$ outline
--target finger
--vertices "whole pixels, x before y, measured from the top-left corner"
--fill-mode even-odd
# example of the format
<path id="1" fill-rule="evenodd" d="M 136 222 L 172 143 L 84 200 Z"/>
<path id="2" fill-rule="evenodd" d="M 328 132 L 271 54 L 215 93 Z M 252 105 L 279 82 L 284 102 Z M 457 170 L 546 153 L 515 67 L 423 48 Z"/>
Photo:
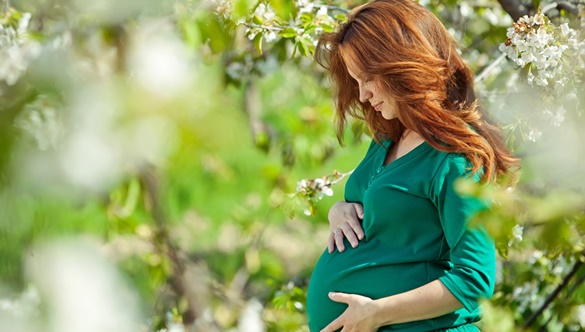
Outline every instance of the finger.
<path id="1" fill-rule="evenodd" d="M 361 240 L 364 238 L 364 234 L 363 229 L 360 223 L 355 219 L 350 219 L 350 221 L 348 221 L 348 226 L 350 226 L 352 230 L 352 234 L 353 232 L 357 237 L 360 241 Z"/>
<path id="2" fill-rule="evenodd" d="M 343 327 L 342 319 L 343 315 L 340 316 L 328 325 L 323 329 L 319 332 L 334 332 Z"/>
<path id="3" fill-rule="evenodd" d="M 364 212 L 363 205 L 356 203 L 354 203 L 353 206 L 356 212 L 357 216 L 361 219 L 365 218 L 364 217 Z"/>
<path id="4" fill-rule="evenodd" d="M 331 253 L 334 251 L 335 247 L 335 242 L 334 235 L 335 234 L 331 233 L 328 240 L 328 252 Z"/>
<path id="5" fill-rule="evenodd" d="M 328 295 L 331 300 L 335 302 L 344 303 L 349 305 L 352 299 L 352 294 L 343 293 L 337 292 L 329 292 L 329 294 Z"/>
<path id="6" fill-rule="evenodd" d="M 344 243 L 343 238 L 344 240 L 343 232 L 338 228 L 334 230 L 335 243 L 336 245 L 339 251 L 339 252 L 343 252 L 345 249 Z"/>
<path id="7" fill-rule="evenodd" d="M 353 229 L 350 225 L 349 223 L 344 223 L 341 228 L 344 234 L 347 239 L 350 243 L 353 248 L 357 247 L 359 243 L 359 242 Z"/>

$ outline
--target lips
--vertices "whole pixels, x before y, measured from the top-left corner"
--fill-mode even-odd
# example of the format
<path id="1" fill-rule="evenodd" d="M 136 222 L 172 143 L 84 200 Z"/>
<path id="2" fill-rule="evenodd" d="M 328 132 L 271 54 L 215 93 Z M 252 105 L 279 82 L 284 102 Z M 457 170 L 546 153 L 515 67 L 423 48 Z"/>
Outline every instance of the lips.
<path id="1" fill-rule="evenodd" d="M 379 111 L 380 108 L 383 102 L 381 103 L 380 103 L 372 107 L 375 109 L 375 111 Z"/>

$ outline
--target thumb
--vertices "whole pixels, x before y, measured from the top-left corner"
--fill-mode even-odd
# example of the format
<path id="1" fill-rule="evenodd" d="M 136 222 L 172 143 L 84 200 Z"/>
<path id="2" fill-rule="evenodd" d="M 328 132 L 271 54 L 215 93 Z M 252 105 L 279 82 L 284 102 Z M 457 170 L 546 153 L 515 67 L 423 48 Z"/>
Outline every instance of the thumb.
<path id="1" fill-rule="evenodd" d="M 349 294 L 337 292 L 329 292 L 329 298 L 335 302 L 337 302 L 349 304 L 351 297 L 351 295 Z"/>

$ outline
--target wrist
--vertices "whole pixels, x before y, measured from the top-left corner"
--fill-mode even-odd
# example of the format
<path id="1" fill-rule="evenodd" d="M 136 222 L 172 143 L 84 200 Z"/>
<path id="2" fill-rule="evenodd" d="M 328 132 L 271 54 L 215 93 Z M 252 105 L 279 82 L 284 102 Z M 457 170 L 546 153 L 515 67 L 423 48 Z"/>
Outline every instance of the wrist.
<path id="1" fill-rule="evenodd" d="M 393 320 L 392 313 L 393 311 L 391 307 L 392 305 L 392 297 L 386 297 L 384 298 L 376 299 L 373 304 L 374 310 L 373 318 L 377 326 L 379 327 L 393 324 Z"/>

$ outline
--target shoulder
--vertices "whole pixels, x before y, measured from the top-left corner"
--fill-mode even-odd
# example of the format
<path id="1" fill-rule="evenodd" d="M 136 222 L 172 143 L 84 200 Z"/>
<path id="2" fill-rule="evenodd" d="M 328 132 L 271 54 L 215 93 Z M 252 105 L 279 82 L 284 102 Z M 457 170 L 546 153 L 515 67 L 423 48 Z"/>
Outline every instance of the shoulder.
<path id="1" fill-rule="evenodd" d="M 450 153 L 437 150 L 434 150 L 437 160 L 436 168 L 431 178 L 431 191 L 433 187 L 436 189 L 446 186 L 444 185 L 453 185 L 453 183 L 459 179 L 464 178 L 475 182 L 479 181 L 481 176 L 480 171 L 472 175 L 472 164 L 463 153 Z"/>

